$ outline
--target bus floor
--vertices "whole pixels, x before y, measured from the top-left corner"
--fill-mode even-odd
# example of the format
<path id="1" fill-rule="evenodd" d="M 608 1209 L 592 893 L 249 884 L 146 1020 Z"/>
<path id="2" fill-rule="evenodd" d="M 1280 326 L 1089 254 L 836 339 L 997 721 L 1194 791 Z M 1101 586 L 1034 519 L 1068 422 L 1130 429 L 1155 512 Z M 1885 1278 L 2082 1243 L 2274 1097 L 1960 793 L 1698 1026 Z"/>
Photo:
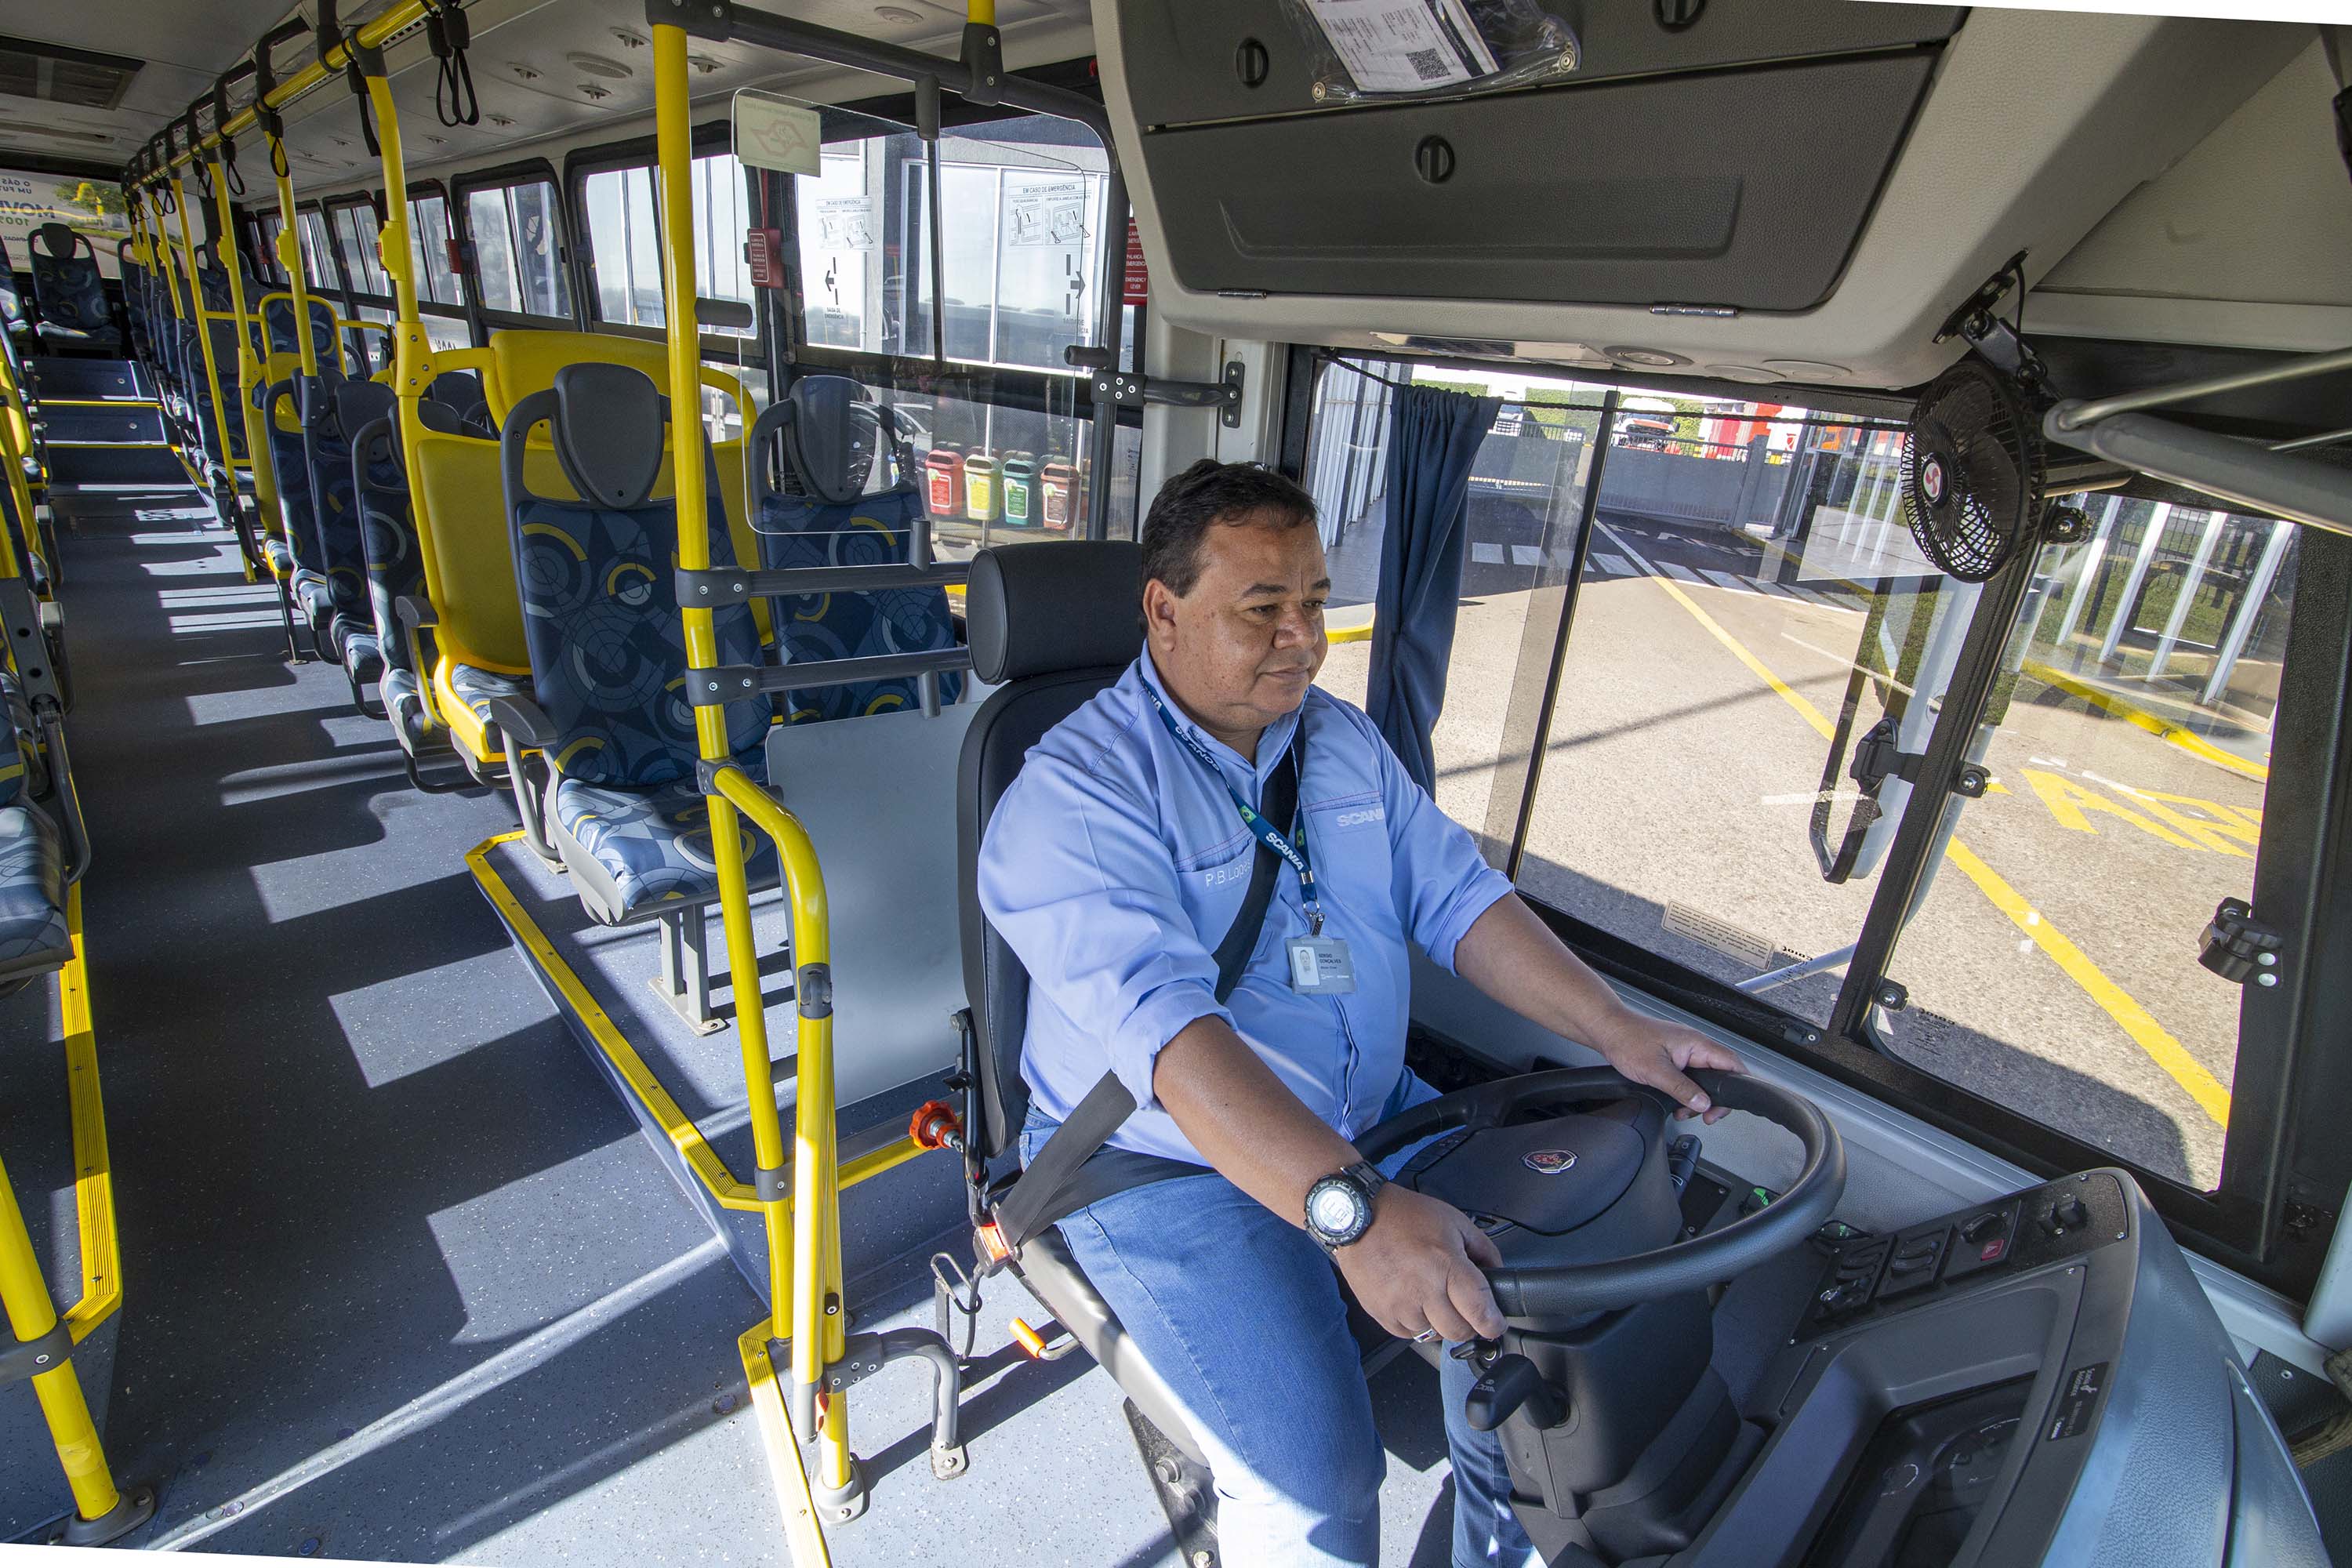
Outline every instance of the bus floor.
<path id="1" fill-rule="evenodd" d="M 501 1563 L 784 1563 L 787 1552 L 733 1342 L 761 1306 L 554 1013 L 465 869 L 464 851 L 514 824 L 503 797 L 415 793 L 384 725 L 352 711 L 340 670 L 287 664 L 271 587 L 244 582 L 233 542 L 191 490 L 62 497 L 75 674 L 74 759 L 95 853 L 83 889 L 90 981 L 120 1214 L 125 1294 L 105 1437 L 117 1474 L 162 1484 L 157 1521 L 125 1544 L 283 1555 Z M 925 1463 L 928 1378 L 900 1367 L 859 1386 L 854 1436 L 875 1479 L 872 1509 L 831 1537 L 841 1563 L 941 1560 L 982 1543 L 1019 1559 L 1136 1566 L 1175 1557 L 1110 1384 L 1081 1356 L 1039 1364 L 1002 1354 L 1011 1315 L 1040 1312 L 1010 1281 L 993 1281 L 974 1356 L 1002 1369 L 966 1394 L 971 1470 L 943 1484 Z M 1383 1561 L 1442 1563 L 1449 1516 L 1433 1376 L 1403 1355 L 1373 1383 L 1389 1457 Z M 929 1321 L 929 1252 L 964 1244 L 934 1237 L 851 1284 L 862 1327 Z M 48 992 L 33 988 L 0 1006 L 15 1037 L 47 1039 Z"/>

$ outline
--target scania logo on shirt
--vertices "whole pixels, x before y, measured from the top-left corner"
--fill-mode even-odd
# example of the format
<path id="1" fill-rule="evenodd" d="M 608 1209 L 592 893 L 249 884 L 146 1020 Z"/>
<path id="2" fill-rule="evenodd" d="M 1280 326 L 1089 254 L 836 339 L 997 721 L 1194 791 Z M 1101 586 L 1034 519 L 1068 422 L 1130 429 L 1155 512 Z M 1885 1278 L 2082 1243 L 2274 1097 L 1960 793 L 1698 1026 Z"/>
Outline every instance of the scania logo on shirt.
<path id="1" fill-rule="evenodd" d="M 1384 820 L 1384 806 L 1375 805 L 1368 808 L 1339 812 L 1334 818 L 1335 826 L 1342 828 L 1379 822 Z"/>
<path id="2" fill-rule="evenodd" d="M 1572 1151 L 1562 1149 L 1549 1149 L 1531 1152 L 1523 1156 L 1523 1165 L 1539 1174 L 1550 1175 L 1561 1173 L 1570 1169 L 1577 1163 L 1578 1155 Z"/>

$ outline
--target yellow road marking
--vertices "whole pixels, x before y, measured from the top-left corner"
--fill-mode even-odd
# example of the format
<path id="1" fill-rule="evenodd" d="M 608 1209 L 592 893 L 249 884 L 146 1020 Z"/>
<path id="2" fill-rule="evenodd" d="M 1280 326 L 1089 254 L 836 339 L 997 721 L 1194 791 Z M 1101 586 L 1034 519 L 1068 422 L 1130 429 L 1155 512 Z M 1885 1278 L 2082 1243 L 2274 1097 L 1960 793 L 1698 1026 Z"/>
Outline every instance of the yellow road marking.
<path id="1" fill-rule="evenodd" d="M 2217 1123 L 2227 1128 L 2231 1105 L 2231 1093 L 2135 1000 L 2107 977 L 2076 945 L 2060 932 L 2019 893 L 1957 838 L 1948 844 L 1946 857 L 1965 874 L 2127 1033 Z"/>
<path id="2" fill-rule="evenodd" d="M 1956 838 L 1947 842 L 1945 854 L 2087 994 L 2220 1125 L 2228 1125 L 2230 1092 L 2137 1002 L 1979 857 Z M 1825 739 L 1833 739 L 1835 728 L 1811 702 L 1791 689 L 1668 579 L 1654 571 L 1646 574 L 1754 673 L 1780 695 Z"/>
<path id="3" fill-rule="evenodd" d="M 2269 775 L 2268 766 L 2233 755 L 2190 731 L 2137 708 L 2123 699 L 2064 673 L 2041 661 L 2027 659 L 2022 666 L 2023 672 L 2121 719 L 2190 755 L 2253 781 L 2266 783 Z"/>

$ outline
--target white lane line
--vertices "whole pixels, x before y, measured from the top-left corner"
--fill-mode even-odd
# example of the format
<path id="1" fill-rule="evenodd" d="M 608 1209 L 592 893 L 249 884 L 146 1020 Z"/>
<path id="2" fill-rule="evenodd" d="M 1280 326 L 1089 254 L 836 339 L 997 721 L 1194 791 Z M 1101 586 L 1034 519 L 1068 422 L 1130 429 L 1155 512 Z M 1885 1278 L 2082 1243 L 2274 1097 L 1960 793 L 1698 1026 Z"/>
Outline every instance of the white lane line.
<path id="1" fill-rule="evenodd" d="M 1509 548 L 1513 564 L 1522 567 L 1538 567 L 1545 564 L 1540 548 L 1526 545 L 1514 545 Z"/>
<path id="2" fill-rule="evenodd" d="M 1697 575 L 1688 569 L 1674 563 L 1659 563 L 1654 570 L 1690 585 L 1707 585 Z"/>
<path id="3" fill-rule="evenodd" d="M 564 1316 L 293 1467 L 154 1539 L 147 1550 L 182 1551 L 242 1521 L 248 1513 L 444 1419 L 470 1403 L 543 1364 L 694 1274 L 724 1254 L 724 1244 L 714 1236 L 690 1250 Z"/>
<path id="4" fill-rule="evenodd" d="M 1501 546 L 1493 543 L 1475 542 L 1470 547 L 1470 558 L 1475 563 L 1500 565 L 1504 561 Z"/>
<path id="5" fill-rule="evenodd" d="M 1596 563 L 1610 574 L 1620 576 L 1628 576 L 1635 574 L 1635 568 L 1625 557 L 1611 552 L 1596 552 L 1588 557 L 1591 563 Z"/>
<path id="6" fill-rule="evenodd" d="M 1783 630 L 1780 635 L 1782 639 L 1853 671 L 1858 671 L 1876 680 L 1883 681 L 1907 696 L 1916 695 L 1914 689 L 1885 673 L 1855 663 L 1847 656 L 1809 642 Z"/>

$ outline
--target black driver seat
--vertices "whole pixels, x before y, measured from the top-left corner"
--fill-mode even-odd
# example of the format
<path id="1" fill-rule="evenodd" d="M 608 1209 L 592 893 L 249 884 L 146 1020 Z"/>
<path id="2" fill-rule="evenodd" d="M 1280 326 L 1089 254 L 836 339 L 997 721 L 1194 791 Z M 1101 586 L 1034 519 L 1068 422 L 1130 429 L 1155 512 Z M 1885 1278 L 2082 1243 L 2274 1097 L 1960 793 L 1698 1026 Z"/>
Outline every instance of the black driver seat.
<path id="1" fill-rule="evenodd" d="M 972 562 L 965 607 L 974 673 L 983 682 L 1001 684 L 972 718 L 962 744 L 957 788 L 958 878 L 962 961 L 968 1001 L 966 1140 L 974 1172 L 1016 1149 L 1030 1095 L 1021 1071 L 1029 978 L 1018 956 L 987 922 L 977 898 L 977 860 L 987 821 L 1032 748 L 1045 733 L 1118 679 L 1140 648 L 1139 546 L 1123 542 L 1042 542 L 982 551 Z M 1171 1443 L 1198 1464 L 1209 1463 L 1175 1399 L 1072 1259 L 1057 1229 L 1050 1226 L 1013 1252 L 1007 1266 Z M 1018 1176 L 1009 1172 L 989 1194 L 1000 1199 Z"/>

